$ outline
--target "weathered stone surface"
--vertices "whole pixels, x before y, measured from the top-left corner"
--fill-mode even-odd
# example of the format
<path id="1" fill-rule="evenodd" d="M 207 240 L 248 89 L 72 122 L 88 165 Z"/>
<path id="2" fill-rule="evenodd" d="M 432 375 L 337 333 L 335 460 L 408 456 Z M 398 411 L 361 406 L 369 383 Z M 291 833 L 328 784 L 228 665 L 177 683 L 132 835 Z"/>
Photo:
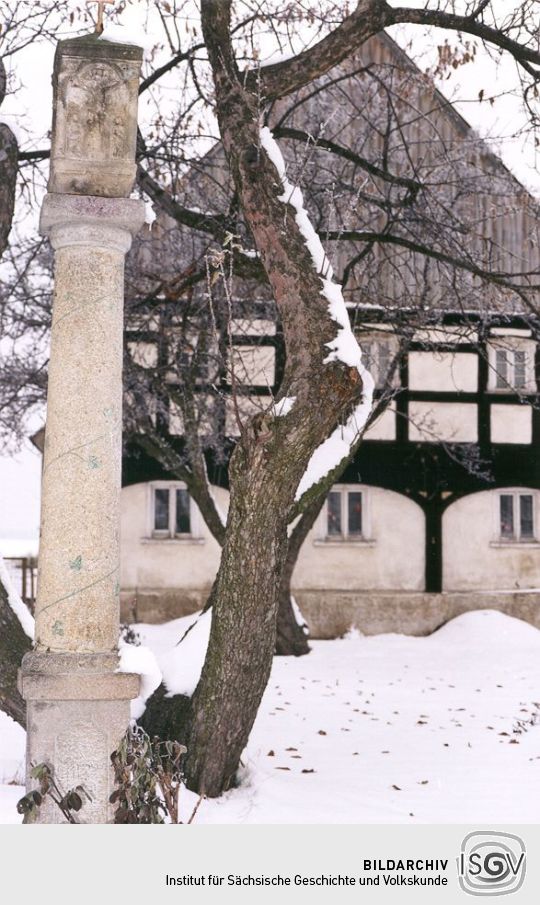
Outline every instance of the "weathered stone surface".
<path id="1" fill-rule="evenodd" d="M 119 508 L 121 461 L 124 257 L 144 219 L 144 203 L 126 198 L 133 184 L 138 80 L 142 53 L 139 48 L 107 44 L 94 37 L 61 42 L 57 50 L 54 79 L 55 108 L 50 185 L 56 191 L 45 198 L 40 225 L 41 233 L 48 236 L 55 251 L 55 277 L 42 490 L 41 531 L 37 597 L 35 651 L 24 658 L 18 682 L 27 703 L 27 789 L 36 785 L 30 774 L 33 765 L 47 762 L 63 794 L 81 784 L 89 795 L 78 816 L 81 823 L 109 823 L 113 816 L 109 798 L 113 776 L 109 757 L 126 732 L 130 715 L 129 701 L 138 695 L 139 676 L 116 673 L 119 620 Z M 40 823 L 65 822 L 61 812 L 47 795 L 37 817 Z"/>
<path id="2" fill-rule="evenodd" d="M 142 53 L 142 49 L 133 45 L 117 44 L 102 40 L 96 34 L 59 42 L 56 53 L 53 81 L 54 91 L 53 135 L 49 192 L 118 197 L 129 196 L 135 177 L 135 154 L 137 123 L 137 101 Z"/>
<path id="3" fill-rule="evenodd" d="M 83 807 L 77 816 L 80 823 L 107 823 L 113 820 L 113 811 L 108 800 L 114 784 L 109 756 L 122 739 L 129 720 L 129 700 L 139 695 L 139 675 L 114 672 L 118 659 L 116 654 L 64 654 L 39 653 L 34 651 L 25 655 L 19 677 L 21 691 L 27 702 L 27 789 L 35 788 L 38 784 L 30 776 L 32 766 L 47 762 L 63 794 L 79 785 L 83 786 L 93 800 L 83 802 Z M 65 823 L 60 810 L 47 797 L 39 811 L 39 823 Z"/>
<path id="4" fill-rule="evenodd" d="M 50 237 L 53 247 L 57 248 L 65 245 L 100 246 L 107 248 L 112 244 L 117 251 L 124 253 L 129 250 L 132 236 L 136 234 L 144 221 L 144 205 L 137 199 L 55 194 L 48 193 L 45 197 L 42 207 L 40 219 L 40 232 Z"/>
<path id="5" fill-rule="evenodd" d="M 118 657 L 116 651 L 112 653 L 55 653 L 31 651 L 24 656 L 24 675 L 63 675 L 74 670 L 80 675 L 93 675 L 101 673 L 114 671 L 118 664 Z"/>
<path id="6" fill-rule="evenodd" d="M 28 741 L 27 746 L 27 789 L 36 788 L 38 783 L 29 776 L 33 764 L 46 763 L 51 766 L 55 779 L 63 794 L 81 784 L 91 797 L 91 801 L 84 800 L 83 807 L 76 817 L 80 823 L 113 823 L 113 809 L 109 802 L 109 797 L 113 789 L 114 778 L 110 763 L 110 755 L 117 747 L 123 736 L 129 720 L 129 701 L 49 701 L 29 700 L 27 706 Z M 39 812 L 39 823 L 67 823 L 58 807 L 46 796 Z"/>
<path id="7" fill-rule="evenodd" d="M 36 613 L 36 650 L 98 652 L 114 650 L 117 645 L 119 613 L 119 501 L 121 474 L 121 429 L 123 329 L 123 259 L 133 233 L 141 227 L 144 217 L 144 203 L 130 199 L 77 198 L 59 195 L 45 197 L 40 230 L 49 235 L 55 250 L 55 287 L 49 372 L 47 425 L 44 460 L 40 551 Z"/>
<path id="8" fill-rule="evenodd" d="M 87 675 L 55 675 L 43 676 L 34 674 L 26 676 L 23 672 L 21 680 L 21 692 L 26 701 L 64 701 L 79 700 L 84 701 L 107 700 L 130 700 L 137 697 L 140 681 L 138 675 L 123 673 L 109 673 L 91 676 Z"/>

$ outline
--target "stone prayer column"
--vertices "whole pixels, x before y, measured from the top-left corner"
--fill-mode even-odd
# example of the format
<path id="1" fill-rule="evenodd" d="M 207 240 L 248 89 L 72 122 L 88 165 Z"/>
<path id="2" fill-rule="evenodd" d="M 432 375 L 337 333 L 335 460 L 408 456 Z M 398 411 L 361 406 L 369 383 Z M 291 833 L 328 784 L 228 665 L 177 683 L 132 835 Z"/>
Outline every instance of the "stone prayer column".
<path id="1" fill-rule="evenodd" d="M 21 691 L 27 702 L 27 788 L 38 785 L 29 775 L 32 764 L 48 763 L 63 793 L 81 784 L 92 798 L 77 815 L 81 823 L 107 823 L 114 817 L 108 799 L 112 789 L 111 755 L 128 727 L 130 699 L 138 696 L 139 676 L 118 673 L 119 589 L 119 508 L 121 464 L 124 257 L 144 219 L 144 203 L 128 197 L 134 183 L 138 85 L 142 55 L 139 46 L 110 43 L 94 35 L 59 42 L 54 67 L 54 114 L 50 180 L 41 215 L 40 233 L 49 237 L 55 252 L 55 278 L 43 480 L 35 650 L 25 656 L 20 674 Z M 46 797 L 38 815 L 41 823 L 65 822 L 60 810 Z"/>

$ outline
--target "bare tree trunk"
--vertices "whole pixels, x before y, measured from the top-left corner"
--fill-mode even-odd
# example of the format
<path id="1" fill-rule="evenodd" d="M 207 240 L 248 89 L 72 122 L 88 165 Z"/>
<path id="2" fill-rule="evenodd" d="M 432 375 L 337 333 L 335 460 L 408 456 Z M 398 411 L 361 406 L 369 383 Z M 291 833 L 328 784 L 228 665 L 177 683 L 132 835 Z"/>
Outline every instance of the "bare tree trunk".
<path id="1" fill-rule="evenodd" d="M 283 488 L 274 470 L 266 468 L 261 459 L 257 468 L 247 466 L 245 450 L 239 445 L 232 458 L 230 467 L 235 479 L 232 487 L 228 530 L 214 595 L 211 638 L 200 681 L 193 697 L 186 774 L 189 787 L 215 797 L 231 785 L 269 677 L 275 642 L 278 595 L 287 542 L 287 527 Z"/>
<path id="2" fill-rule="evenodd" d="M 292 603 L 292 593 L 291 584 L 294 571 L 300 551 L 305 540 L 324 504 L 326 494 L 322 493 L 311 502 L 302 514 L 291 532 L 288 543 L 286 556 L 281 579 L 277 620 L 275 654 L 283 656 L 300 656 L 309 653 L 308 635 L 302 626 L 298 623 Z"/>
<path id="3" fill-rule="evenodd" d="M 246 221 L 256 243 L 280 313 L 286 349 L 286 366 L 280 393 L 295 400 L 287 415 L 259 414 L 245 424 L 229 467 L 231 495 L 226 537 L 215 592 L 211 630 L 206 660 L 193 698 L 186 767 L 188 787 L 214 797 L 232 785 L 240 758 L 248 739 L 270 673 L 274 651 L 279 593 L 287 549 L 287 525 L 302 477 L 315 450 L 358 406 L 364 389 L 359 369 L 337 357 L 329 359 L 328 350 L 336 340 L 337 324 L 330 311 L 328 298 L 322 291 L 321 278 L 296 217 L 296 211 L 284 197 L 277 168 L 261 144 L 257 97 L 245 90 L 235 61 L 230 34 L 230 3 L 225 0 L 201 0 L 201 23 L 213 71 L 221 136 Z M 342 317 L 347 318 L 344 302 Z"/>
<path id="4" fill-rule="evenodd" d="M 297 620 L 292 603 L 291 580 L 301 547 L 324 503 L 324 493 L 311 504 L 298 521 L 293 530 L 289 539 L 279 590 L 274 653 L 279 656 L 301 656 L 310 653 L 307 633 Z M 144 714 L 138 721 L 150 736 L 157 736 L 163 740 L 175 739 L 184 744 L 188 742 L 190 715 L 192 711 L 190 699 L 184 695 L 176 695 L 168 696 L 163 682 L 147 701 Z M 218 600 L 219 586 L 216 579 L 204 608 L 206 612 Z M 247 547 L 253 551 L 251 540 L 248 534 Z M 235 630 L 232 629 L 233 649 L 234 647 Z M 178 656 L 182 656 L 181 646 L 178 650 Z M 234 650 L 230 656 L 236 657 Z"/>
<path id="5" fill-rule="evenodd" d="M 289 580 L 284 574 L 280 588 L 276 628 L 275 656 L 303 656 L 310 652 L 307 627 L 298 623 L 293 603 Z"/>
<path id="6" fill-rule="evenodd" d="M 21 626 L 17 617 L 9 605 L 7 591 L 0 579 L 0 709 L 10 716 L 24 728 L 26 724 L 26 705 L 17 688 L 17 674 L 23 655 L 31 649 L 31 643 Z"/>

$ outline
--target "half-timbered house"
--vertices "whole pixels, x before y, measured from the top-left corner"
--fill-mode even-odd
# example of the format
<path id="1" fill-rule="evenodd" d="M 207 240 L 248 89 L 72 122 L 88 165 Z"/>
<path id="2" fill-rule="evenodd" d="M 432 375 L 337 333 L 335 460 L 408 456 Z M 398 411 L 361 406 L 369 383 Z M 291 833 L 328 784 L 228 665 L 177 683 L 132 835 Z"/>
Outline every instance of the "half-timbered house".
<path id="1" fill-rule="evenodd" d="M 540 437 L 538 325 L 535 310 L 535 286 L 538 269 L 538 211 L 532 198 L 458 113 L 389 37 L 382 35 L 365 44 L 360 55 L 292 99 L 282 100 L 269 112 L 269 123 L 307 197 L 310 213 L 330 251 L 367 364 L 377 383 L 377 400 L 384 399 L 355 456 L 332 489 L 302 549 L 292 583 L 294 594 L 314 637 L 335 637 L 353 626 L 368 633 L 391 631 L 426 633 L 466 609 L 493 607 L 540 625 Z M 204 605 L 219 563 L 220 549 L 183 483 L 130 443 L 126 448 L 122 497 L 122 598 L 125 618 L 156 622 L 192 612 Z M 231 399 L 224 404 L 225 434 L 234 443 L 240 417 L 269 406 L 278 391 L 284 363 L 279 330 L 267 291 L 248 279 L 234 289 L 243 305 L 231 311 L 229 371 L 221 375 L 221 388 Z M 184 204 L 202 209 L 224 205 L 228 190 L 219 146 L 206 157 L 206 171 L 185 178 Z M 174 357 L 156 337 L 160 306 L 155 304 L 144 328 L 128 320 L 128 352 L 151 369 L 161 359 L 174 382 Z M 171 221 L 159 216 L 144 254 L 151 261 L 159 244 L 167 262 L 186 252 L 187 237 Z M 228 491 L 225 463 L 209 454 L 208 469 L 216 501 L 226 511 Z M 183 423 L 172 404 L 156 417 L 169 440 L 182 442 Z M 240 398 L 232 401 L 231 367 L 243 389 Z"/>

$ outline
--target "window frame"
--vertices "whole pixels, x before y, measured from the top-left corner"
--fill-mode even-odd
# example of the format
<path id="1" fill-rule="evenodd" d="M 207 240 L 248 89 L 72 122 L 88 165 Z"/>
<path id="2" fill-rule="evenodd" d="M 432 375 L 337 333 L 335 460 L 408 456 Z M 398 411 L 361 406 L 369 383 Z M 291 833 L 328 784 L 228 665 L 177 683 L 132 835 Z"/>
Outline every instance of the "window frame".
<path id="1" fill-rule="evenodd" d="M 199 542 L 203 539 L 200 535 L 200 520 L 197 507 L 184 482 L 178 481 L 154 481 L 149 484 L 148 505 L 148 527 L 147 536 L 153 540 L 182 542 L 189 541 L 195 541 Z M 182 490 L 188 492 L 189 508 L 190 532 L 176 532 L 177 491 Z M 169 496 L 168 529 L 155 529 L 155 506 L 156 494 L 157 490 L 168 490 Z"/>
<path id="2" fill-rule="evenodd" d="M 538 531 L 539 520 L 538 515 L 538 494 L 534 489 L 524 487 L 520 488 L 499 488 L 495 495 L 496 500 L 495 513 L 495 546 L 513 546 L 520 545 L 529 546 L 534 545 L 539 546 Z M 521 500 L 522 496 L 532 498 L 532 534 L 525 537 L 522 533 L 522 521 Z M 502 497 L 512 498 L 512 520 L 513 526 L 511 534 L 503 534 L 502 527 Z"/>
<path id="3" fill-rule="evenodd" d="M 320 541 L 326 544 L 372 544 L 373 540 L 371 536 L 370 495 L 364 485 L 352 484 L 340 484 L 332 486 L 328 492 L 321 514 L 321 520 Z M 341 501 L 341 532 L 337 534 L 328 534 L 328 499 L 331 493 L 339 493 Z M 361 517 L 362 530 L 360 534 L 351 534 L 349 530 L 349 496 L 352 492 L 361 494 L 361 504 L 362 508 Z"/>
<path id="4" fill-rule="evenodd" d="M 362 363 L 373 377 L 375 390 L 379 391 L 400 386 L 400 370 L 398 365 L 395 370 L 391 380 L 387 387 L 386 382 L 393 359 L 399 351 L 399 343 L 392 332 L 385 330 L 364 332 L 360 329 L 355 332 L 355 336 L 360 346 L 362 353 Z M 386 358 L 384 380 L 381 375 L 381 361 Z M 384 354 L 380 353 L 384 349 Z"/>
<path id="5" fill-rule="evenodd" d="M 488 392 L 499 394 L 507 394 L 519 396 L 526 396 L 536 393 L 536 382 L 535 349 L 530 338 L 497 336 L 490 339 L 488 350 L 489 371 L 488 382 Z M 523 373 L 523 382 L 518 386 L 517 374 L 520 369 Z M 506 360 L 504 366 L 500 368 L 498 360 L 503 354 Z M 519 363 L 515 360 L 518 356 L 523 357 L 523 361 Z M 506 378 L 502 375 L 506 371 Z M 502 345 L 505 340 L 507 344 Z"/>

